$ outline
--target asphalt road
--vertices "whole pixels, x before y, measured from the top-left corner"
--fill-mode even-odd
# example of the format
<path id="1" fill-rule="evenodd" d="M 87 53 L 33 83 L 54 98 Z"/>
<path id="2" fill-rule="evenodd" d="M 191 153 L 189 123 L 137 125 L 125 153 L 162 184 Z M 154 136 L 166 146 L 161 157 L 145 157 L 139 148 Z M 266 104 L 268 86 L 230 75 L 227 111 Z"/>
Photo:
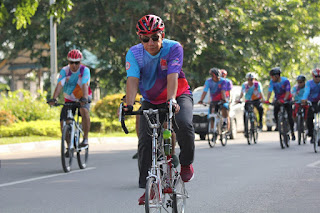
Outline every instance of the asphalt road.
<path id="1" fill-rule="evenodd" d="M 320 153 L 313 153 L 313 147 L 309 144 L 298 146 L 296 142 L 292 142 L 290 148 L 281 150 L 278 140 L 278 134 L 274 132 L 262 132 L 258 144 L 248 146 L 241 134 L 236 140 L 229 140 L 227 146 L 223 147 L 218 143 L 215 148 L 209 148 L 206 141 L 197 140 L 194 165 L 195 177 L 191 182 L 186 184 L 190 197 L 187 201 L 187 212 L 191 213 L 234 212 L 286 212 L 291 213 L 300 212 L 316 213 L 320 212 Z M 138 188 L 138 179 L 137 160 L 130 159 L 136 150 L 137 142 L 136 138 L 107 138 L 97 142 L 91 142 L 90 147 L 90 156 L 88 168 L 84 170 L 79 169 L 75 160 L 70 174 L 63 173 L 61 166 L 59 152 L 59 142 L 54 142 L 52 146 L 47 147 L 39 144 L 27 150 L 14 150 L 1 152 L 1 150 L 9 147 L 0 146 L 0 158 L 1 162 L 0 175 L 0 213 L 23 212 L 41 213 L 46 212 L 96 212 L 127 213 L 144 212 L 143 206 L 137 206 L 137 199 L 143 194 L 143 190 Z"/>

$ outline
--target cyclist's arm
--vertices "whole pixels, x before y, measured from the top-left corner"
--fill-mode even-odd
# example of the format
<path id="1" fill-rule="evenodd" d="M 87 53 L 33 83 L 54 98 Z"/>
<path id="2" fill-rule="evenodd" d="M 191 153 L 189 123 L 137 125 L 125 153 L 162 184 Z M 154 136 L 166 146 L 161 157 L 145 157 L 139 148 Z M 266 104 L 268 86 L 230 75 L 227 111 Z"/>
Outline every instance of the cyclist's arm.
<path id="1" fill-rule="evenodd" d="M 284 99 L 285 101 L 288 100 L 289 94 L 290 96 L 290 91 L 286 91 Z"/>
<path id="2" fill-rule="evenodd" d="M 134 77 L 128 77 L 127 80 L 126 95 L 126 99 L 127 105 L 132 105 L 134 104 L 136 95 L 138 90 L 139 80 L 138 78 Z"/>
<path id="3" fill-rule="evenodd" d="M 63 87 L 59 82 L 56 87 L 53 95 L 53 99 L 56 99 L 59 95 Z"/>
<path id="4" fill-rule="evenodd" d="M 203 102 L 204 99 L 207 93 L 208 92 L 204 91 L 203 92 L 199 101 L 199 102 Z"/>
<path id="5" fill-rule="evenodd" d="M 83 98 L 87 99 L 88 101 L 88 85 L 87 84 L 83 84 L 81 87 L 83 94 Z"/>
<path id="6" fill-rule="evenodd" d="M 221 90 L 222 100 L 227 101 L 226 95 L 226 91 L 225 90 Z"/>
<path id="7" fill-rule="evenodd" d="M 266 99 L 267 103 L 269 101 L 271 94 L 271 92 L 269 91 Z"/>
<path id="8" fill-rule="evenodd" d="M 178 73 L 172 73 L 168 75 L 167 76 L 167 100 L 174 99 L 176 98 L 176 96 L 178 85 Z"/>

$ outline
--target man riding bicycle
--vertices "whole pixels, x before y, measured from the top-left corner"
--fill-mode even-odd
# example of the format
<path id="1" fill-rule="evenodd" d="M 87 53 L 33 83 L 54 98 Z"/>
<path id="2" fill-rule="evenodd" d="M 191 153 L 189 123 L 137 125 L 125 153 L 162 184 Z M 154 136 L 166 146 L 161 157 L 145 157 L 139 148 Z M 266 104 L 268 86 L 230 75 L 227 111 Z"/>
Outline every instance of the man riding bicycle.
<path id="1" fill-rule="evenodd" d="M 229 103 L 227 100 L 226 93 L 227 87 L 227 83 L 225 79 L 221 78 L 221 73 L 219 69 L 217 68 L 210 68 L 210 73 L 212 77 L 206 80 L 205 83 L 203 92 L 200 99 L 198 103 L 202 104 L 205 97 L 209 89 L 210 89 L 211 102 L 210 104 L 209 113 L 213 113 L 213 108 L 216 112 L 217 111 L 219 106 L 214 104 L 220 101 L 226 102 L 223 105 L 221 110 L 223 119 L 223 128 L 227 127 Z"/>
<path id="2" fill-rule="evenodd" d="M 231 102 L 232 98 L 231 100 L 231 90 L 233 86 L 232 81 L 228 78 L 227 77 L 228 72 L 224 69 L 220 69 L 221 75 L 221 76 L 226 82 L 226 97 L 229 102 Z M 228 130 L 230 130 L 230 126 L 231 122 L 230 121 L 229 112 L 227 112 L 228 124 Z"/>
<path id="3" fill-rule="evenodd" d="M 184 73 L 182 70 L 183 60 L 183 49 L 180 43 L 164 38 L 165 34 L 164 32 L 165 26 L 161 18 L 155 15 L 144 15 L 138 22 L 136 26 L 136 31 L 141 43 L 130 48 L 126 56 L 127 84 L 126 92 L 127 104 L 124 109 L 126 111 L 132 111 L 136 95 L 139 88 L 144 100 L 142 103 L 142 110 L 152 108 L 154 109 L 167 107 L 167 103 L 172 99 L 176 114 L 175 118 L 179 129 L 175 129 L 177 139 L 181 151 L 179 156 L 181 165 L 181 177 L 184 182 L 188 182 L 193 178 L 194 174 L 192 163 L 194 158 L 194 130 L 192 120 L 193 116 L 192 112 L 193 108 L 193 97 Z M 139 141 L 138 148 L 139 156 L 138 160 L 139 170 L 139 188 L 145 188 L 148 171 L 151 166 L 152 161 L 151 156 L 151 136 L 145 116 L 140 117 Z M 145 193 L 139 199 L 139 205 L 145 204 Z"/>
<path id="4" fill-rule="evenodd" d="M 262 87 L 260 82 L 256 81 L 256 77 L 255 73 L 247 73 L 246 76 L 247 82 L 243 83 L 242 85 L 242 89 L 238 101 L 237 99 L 238 104 L 245 93 L 245 101 L 251 101 L 253 102 L 253 106 L 258 110 L 259 114 L 259 129 L 262 129 L 263 125 L 263 114 L 264 110 L 261 101 L 263 98 Z M 247 132 L 247 127 L 245 122 L 245 137 L 248 137 Z M 245 111 L 249 108 L 246 102 L 245 105 Z M 244 114 L 244 122 L 245 120 L 245 113 Z"/>
<path id="5" fill-rule="evenodd" d="M 276 67 L 271 69 L 269 73 L 271 78 L 270 83 L 268 89 L 268 95 L 266 100 L 265 103 L 270 103 L 269 101 L 272 91 L 274 91 L 275 95 L 274 116 L 277 125 L 278 123 L 278 115 L 280 108 L 280 104 L 284 104 L 284 107 L 287 112 L 290 126 L 292 139 L 293 141 L 295 140 L 294 129 L 294 124 L 292 116 L 292 108 L 291 103 L 284 103 L 287 101 L 291 101 L 292 97 L 291 92 L 290 93 L 291 88 L 289 80 L 285 77 L 281 77 L 281 71 L 280 67 Z"/>
<path id="6" fill-rule="evenodd" d="M 293 119 L 296 120 L 298 109 L 299 111 L 299 106 L 303 97 L 305 91 L 305 87 L 306 77 L 303 75 L 299 75 L 296 80 L 297 80 L 297 84 L 292 88 L 292 97 L 293 97 L 295 102 L 292 117 L 293 115 Z M 305 121 L 307 117 L 307 114 L 309 106 L 307 105 L 303 105 L 304 111 L 305 111 L 304 116 Z"/>
<path id="7" fill-rule="evenodd" d="M 316 67 L 312 72 L 313 79 L 306 82 L 305 91 L 302 98 L 302 103 L 305 104 L 309 101 L 312 103 L 312 107 L 309 108 L 307 116 L 307 120 L 308 136 L 311 137 L 310 143 L 314 143 L 313 136 L 313 132 L 314 126 L 313 121 L 314 117 L 314 113 L 319 111 L 318 101 L 320 100 L 320 69 Z"/>
<path id="8" fill-rule="evenodd" d="M 80 102 L 81 106 L 79 110 L 82 118 L 82 126 L 84 133 L 84 138 L 80 145 L 82 147 L 86 147 L 88 144 L 88 133 L 90 129 L 90 115 L 89 117 L 90 104 L 88 100 L 92 98 L 92 92 L 90 88 L 90 72 L 89 68 L 81 64 L 81 61 L 83 57 L 81 51 L 76 49 L 72 49 L 67 55 L 68 65 L 62 68 L 59 75 L 58 82 L 56 87 L 52 98 L 47 102 L 51 105 L 53 105 L 57 102 L 57 98 L 62 90 L 63 88 L 63 91 L 65 102 Z M 60 125 L 62 131 L 63 120 L 67 120 L 67 108 L 63 107 L 61 111 L 60 118 Z"/>

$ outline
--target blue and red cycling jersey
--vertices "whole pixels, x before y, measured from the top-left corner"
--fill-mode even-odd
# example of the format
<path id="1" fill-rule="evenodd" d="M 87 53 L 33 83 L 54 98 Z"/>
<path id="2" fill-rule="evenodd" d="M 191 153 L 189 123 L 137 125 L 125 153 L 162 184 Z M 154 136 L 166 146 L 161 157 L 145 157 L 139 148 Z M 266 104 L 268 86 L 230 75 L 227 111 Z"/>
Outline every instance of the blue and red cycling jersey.
<path id="1" fill-rule="evenodd" d="M 231 80 L 227 78 L 221 78 L 226 81 L 226 98 L 229 99 L 230 99 L 230 92 L 233 86 L 233 84 Z"/>
<path id="2" fill-rule="evenodd" d="M 217 82 L 216 82 L 211 78 L 210 78 L 206 80 L 204 87 L 204 92 L 208 92 L 209 88 L 210 90 L 211 101 L 218 101 L 222 100 L 222 96 L 221 91 L 224 90 L 226 91 L 227 87 L 227 82 L 222 78 Z"/>
<path id="3" fill-rule="evenodd" d="M 154 56 L 150 54 L 146 51 L 141 43 L 134 46 L 129 49 L 126 56 L 126 63 L 127 77 L 135 77 L 139 79 L 139 86 L 140 92 L 144 99 L 145 100 L 153 104 L 161 104 L 167 102 L 167 75 L 174 73 L 179 73 L 178 82 L 178 87 L 176 97 L 178 97 L 184 94 L 191 94 L 190 86 L 189 85 L 182 70 L 183 60 L 183 49 L 180 43 L 172 40 L 164 39 L 162 44 L 162 48 L 158 54 Z"/>
<path id="4" fill-rule="evenodd" d="M 305 91 L 305 87 L 301 88 L 297 85 L 295 85 L 292 89 L 292 94 L 294 97 L 295 102 L 300 103 L 301 103 L 301 100 L 303 100 L 303 96 Z"/>
<path id="5" fill-rule="evenodd" d="M 302 100 L 307 100 L 307 99 L 312 102 L 318 102 L 320 99 L 320 83 L 316 84 L 313 80 L 309 80 L 308 82 L 307 80 L 305 87 L 305 91 L 303 95 Z"/>
<path id="6" fill-rule="evenodd" d="M 279 82 L 275 82 L 271 80 L 269 86 L 268 91 L 270 92 L 274 91 L 275 95 L 275 99 L 278 100 L 282 100 L 283 102 L 286 92 L 287 92 L 291 93 L 287 99 L 287 100 L 291 100 L 292 99 L 290 82 L 289 81 L 286 77 L 281 77 L 281 81 Z"/>

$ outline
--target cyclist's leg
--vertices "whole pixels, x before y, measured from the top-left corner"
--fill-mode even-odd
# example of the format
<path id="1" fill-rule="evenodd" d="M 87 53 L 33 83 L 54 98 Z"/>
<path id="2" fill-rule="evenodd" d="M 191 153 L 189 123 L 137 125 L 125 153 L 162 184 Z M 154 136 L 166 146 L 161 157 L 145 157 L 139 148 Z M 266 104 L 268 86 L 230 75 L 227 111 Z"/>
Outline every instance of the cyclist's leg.
<path id="1" fill-rule="evenodd" d="M 193 163 L 194 157 L 194 152 L 195 148 L 194 141 L 195 137 L 194 133 L 193 122 L 192 123 L 193 115 L 192 113 L 193 109 L 193 100 L 192 95 L 182 95 L 177 98 L 177 101 L 180 107 L 180 111 L 176 114 L 176 118 L 177 124 L 179 128 L 176 132 L 177 141 L 178 141 L 180 148 L 181 151 L 179 157 L 181 166 L 184 168 L 188 167 L 190 176 L 189 179 L 193 177 L 193 169 L 191 165 Z M 181 173 L 182 178 L 185 182 L 189 180 L 185 179 Z"/>
<path id="2" fill-rule="evenodd" d="M 309 107 L 307 115 L 307 123 L 308 135 L 309 137 L 313 137 L 313 132 L 314 126 L 313 122 L 314 116 L 314 109 L 315 103 L 312 103 L 312 105 L 313 106 Z"/>
<path id="3" fill-rule="evenodd" d="M 148 171 L 151 166 L 152 160 L 152 154 L 151 156 L 152 148 L 152 142 L 151 144 L 152 138 L 152 131 L 149 126 L 145 117 L 146 116 L 140 116 L 139 131 L 138 153 L 139 159 L 138 157 L 139 177 L 139 188 L 145 188 L 146 183 L 146 179 L 148 175 Z M 142 109 L 156 108 L 154 106 L 154 105 L 148 102 L 144 101 L 142 104 Z"/>
<path id="4" fill-rule="evenodd" d="M 63 130 L 63 121 L 67 119 L 67 109 L 64 105 L 61 110 L 60 117 L 60 122 L 61 134 Z M 67 137 L 67 142 L 69 146 L 70 141 L 70 137 Z"/>
<path id="5" fill-rule="evenodd" d="M 262 104 L 260 100 L 258 100 L 254 102 L 254 105 L 258 111 L 259 115 L 259 124 L 261 130 L 263 126 L 263 116 L 264 110 Z"/>
<path id="6" fill-rule="evenodd" d="M 245 108 L 243 116 L 244 126 L 244 131 L 245 137 L 248 137 L 248 125 L 246 121 L 246 111 L 248 110 L 248 106 L 246 102 L 245 104 Z"/>
<path id="7" fill-rule="evenodd" d="M 90 109 L 90 104 L 89 103 L 85 104 L 86 105 L 80 107 L 79 112 L 80 110 L 80 114 L 82 118 L 82 126 L 84 133 L 84 139 L 87 139 L 88 141 L 88 133 L 90 129 L 90 117 L 89 113 Z"/>
<path id="8" fill-rule="evenodd" d="M 222 116 L 227 119 L 225 121 L 227 124 L 227 128 L 229 132 L 230 128 L 230 124 L 229 109 L 229 102 L 227 102 L 223 104 L 222 107 Z"/>
<path id="9" fill-rule="evenodd" d="M 278 115 L 280 108 L 279 104 L 275 104 L 274 107 L 274 117 L 276 125 L 276 129 L 280 128 L 278 126 Z"/>
<path id="10" fill-rule="evenodd" d="M 287 112 L 288 116 L 289 123 L 291 131 L 292 140 L 295 140 L 294 129 L 294 122 L 292 116 L 292 105 L 290 104 L 285 104 L 285 108 Z"/>

